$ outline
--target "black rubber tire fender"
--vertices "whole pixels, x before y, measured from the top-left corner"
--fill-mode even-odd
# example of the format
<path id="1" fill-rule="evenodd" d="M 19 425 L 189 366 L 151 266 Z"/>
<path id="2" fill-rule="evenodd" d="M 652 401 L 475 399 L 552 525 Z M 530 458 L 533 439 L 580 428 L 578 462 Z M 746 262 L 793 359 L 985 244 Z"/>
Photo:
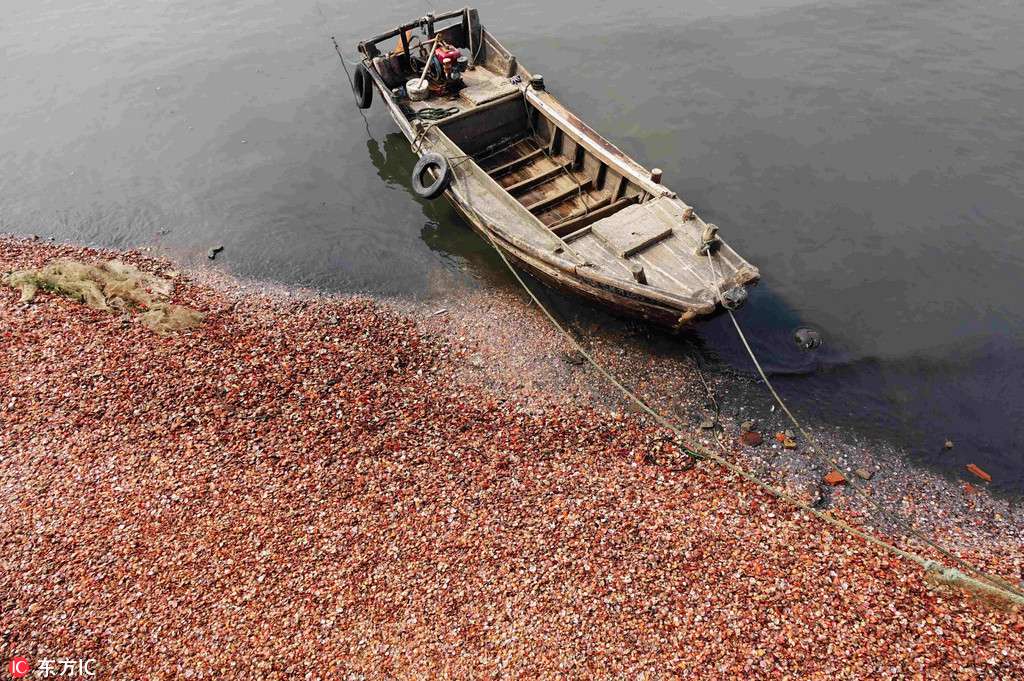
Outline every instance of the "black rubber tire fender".
<path id="1" fill-rule="evenodd" d="M 412 188 L 419 197 L 426 199 L 436 199 L 447 189 L 451 182 L 452 170 L 445 157 L 437 153 L 427 151 L 417 162 L 412 173 Z M 423 181 L 424 175 L 429 168 L 433 168 L 435 179 L 431 184 L 425 185 Z"/>
<path id="2" fill-rule="evenodd" d="M 373 85 L 372 78 L 365 64 L 360 64 L 355 73 L 353 84 L 353 88 L 357 105 L 361 109 L 365 109 L 369 108 L 372 102 L 373 90 Z"/>

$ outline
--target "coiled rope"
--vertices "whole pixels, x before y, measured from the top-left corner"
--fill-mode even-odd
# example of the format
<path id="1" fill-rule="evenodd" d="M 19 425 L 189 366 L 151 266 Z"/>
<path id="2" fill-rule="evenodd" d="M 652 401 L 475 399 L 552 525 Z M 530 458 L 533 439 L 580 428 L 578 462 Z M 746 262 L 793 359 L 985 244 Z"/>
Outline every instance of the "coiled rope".
<path id="1" fill-rule="evenodd" d="M 444 119 L 455 114 L 459 113 L 459 108 L 455 106 L 445 108 L 439 107 L 427 107 L 417 110 L 413 110 L 412 108 L 403 106 L 403 113 L 410 119 L 418 119 L 426 121 L 436 121 Z"/>
<path id="2" fill-rule="evenodd" d="M 1024 596 L 1019 588 L 1000 578 L 989 575 L 910 528 L 914 536 L 965 568 L 967 572 L 947 566 L 909 550 L 899 548 L 893 544 L 856 527 L 839 518 L 814 507 L 794 497 L 783 490 L 761 480 L 745 469 L 711 450 L 689 442 L 681 427 L 656 411 L 599 363 L 559 321 L 528 285 L 496 242 L 486 224 L 500 224 L 472 203 L 468 183 L 453 172 L 453 181 L 463 186 L 465 204 L 485 223 L 483 231 L 487 239 L 518 283 L 551 323 L 587 361 L 611 384 L 659 425 L 673 432 L 685 453 L 699 459 L 709 459 L 775 497 L 894 555 L 917 564 L 928 574 L 946 584 L 967 589 L 1020 606 L 1024 606 Z M 811 441 L 768 381 L 731 310 L 723 303 L 760 373 L 776 399 L 807 439 Z M 871 500 L 879 511 L 889 517 L 894 515 Z"/>

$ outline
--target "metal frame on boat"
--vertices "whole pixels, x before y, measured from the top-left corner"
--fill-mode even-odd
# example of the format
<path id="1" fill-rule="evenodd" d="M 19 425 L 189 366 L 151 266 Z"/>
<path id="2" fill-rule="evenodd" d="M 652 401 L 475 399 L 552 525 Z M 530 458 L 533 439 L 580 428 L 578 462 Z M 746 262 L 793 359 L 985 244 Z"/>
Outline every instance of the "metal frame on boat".
<path id="1" fill-rule="evenodd" d="M 418 156 L 439 154 L 447 167 L 432 170 L 445 175 L 445 196 L 469 223 L 519 265 L 555 287 L 579 294 L 617 311 L 677 329 L 697 317 L 712 314 L 721 304 L 736 307 L 746 299 L 746 286 L 756 282 L 760 273 L 717 236 L 717 227 L 706 223 L 660 180 L 661 171 L 645 169 L 569 111 L 544 88 L 543 79 L 528 72 L 508 50 L 480 25 L 477 11 L 469 8 L 424 17 L 359 43 L 362 60 L 356 88 L 372 85 Z M 465 53 L 469 61 L 456 91 L 413 99 L 402 85 L 420 75 L 415 52 L 417 38 L 429 67 L 430 55 L 423 47 L 436 39 Z M 379 44 L 397 39 L 392 49 L 383 52 Z M 372 94 L 363 91 L 362 102 L 368 107 Z M 445 109 L 444 117 L 435 120 L 437 109 Z"/>

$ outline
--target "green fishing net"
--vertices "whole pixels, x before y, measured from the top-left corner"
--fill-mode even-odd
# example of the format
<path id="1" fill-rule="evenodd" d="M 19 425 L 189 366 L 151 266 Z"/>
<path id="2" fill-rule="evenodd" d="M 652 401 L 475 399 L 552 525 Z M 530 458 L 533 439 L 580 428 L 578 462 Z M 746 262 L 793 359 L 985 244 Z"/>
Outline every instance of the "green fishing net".
<path id="1" fill-rule="evenodd" d="M 168 302 L 174 287 L 172 281 L 139 270 L 131 265 L 114 260 L 95 265 L 71 260 L 58 260 L 38 269 L 15 271 L 2 277 L 3 283 L 21 291 L 21 302 L 30 302 L 40 290 L 69 297 L 97 310 L 125 313 L 138 313 L 140 321 L 148 328 L 159 333 L 167 333 L 196 326 L 202 321 L 204 315 L 196 310 Z"/>

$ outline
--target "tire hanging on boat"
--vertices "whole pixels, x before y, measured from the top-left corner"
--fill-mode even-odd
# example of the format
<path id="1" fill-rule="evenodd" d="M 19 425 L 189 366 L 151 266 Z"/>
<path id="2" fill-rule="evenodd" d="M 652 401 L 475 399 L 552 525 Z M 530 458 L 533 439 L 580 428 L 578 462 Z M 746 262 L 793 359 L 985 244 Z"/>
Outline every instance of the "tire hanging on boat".
<path id="1" fill-rule="evenodd" d="M 366 109 L 370 107 L 372 101 L 373 89 L 372 79 L 365 64 L 360 64 L 355 73 L 353 84 L 353 89 L 355 94 L 357 106 L 361 109 Z"/>
<path id="2" fill-rule="evenodd" d="M 412 188 L 419 197 L 426 199 L 436 199 L 447 189 L 451 181 L 451 169 L 445 157 L 433 152 L 427 152 L 419 159 L 412 172 Z M 424 175 L 429 168 L 434 168 L 434 181 L 428 185 L 424 185 L 423 180 Z"/>

